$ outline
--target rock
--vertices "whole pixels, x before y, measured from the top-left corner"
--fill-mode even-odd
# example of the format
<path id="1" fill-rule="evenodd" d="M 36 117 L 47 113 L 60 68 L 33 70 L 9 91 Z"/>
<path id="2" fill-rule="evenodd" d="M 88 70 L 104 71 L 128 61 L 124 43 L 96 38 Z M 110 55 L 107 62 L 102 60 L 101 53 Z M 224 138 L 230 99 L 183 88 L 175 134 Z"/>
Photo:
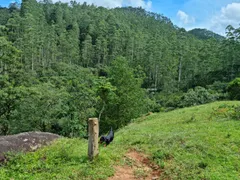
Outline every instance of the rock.
<path id="1" fill-rule="evenodd" d="M 4 162 L 6 161 L 6 157 L 4 154 L 7 152 L 19 152 L 34 151 L 39 148 L 43 146 L 48 144 L 54 140 L 60 137 L 60 136 L 55 134 L 44 132 L 24 132 L 26 133 L 15 134 L 17 135 L 0 136 L 0 162 Z"/>

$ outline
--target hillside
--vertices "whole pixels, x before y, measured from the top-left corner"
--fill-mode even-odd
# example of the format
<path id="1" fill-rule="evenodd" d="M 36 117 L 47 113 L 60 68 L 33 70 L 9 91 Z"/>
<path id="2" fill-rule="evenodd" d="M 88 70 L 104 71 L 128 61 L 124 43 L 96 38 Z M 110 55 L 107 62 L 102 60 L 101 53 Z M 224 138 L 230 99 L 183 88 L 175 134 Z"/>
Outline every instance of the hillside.
<path id="1" fill-rule="evenodd" d="M 228 109 L 239 102 L 217 102 L 205 105 L 198 106 L 176 110 L 171 112 L 154 114 L 148 116 L 144 116 L 136 120 L 129 125 L 116 132 L 114 142 L 107 147 L 100 147 L 100 155 L 93 163 L 89 163 L 87 159 L 87 141 L 82 139 L 70 139 L 64 138 L 58 141 L 51 146 L 41 149 L 36 152 L 23 155 L 11 156 L 9 162 L 0 168 L 0 179 L 79 179 L 105 179 L 114 174 L 114 170 L 113 166 L 120 165 L 127 165 L 131 166 L 132 161 L 127 161 L 123 158 L 126 153 L 133 149 L 137 152 L 145 153 L 155 163 L 161 168 L 160 179 L 238 179 L 240 174 L 240 166 L 239 162 L 240 158 L 239 150 L 240 146 L 239 140 L 240 130 L 239 121 L 233 120 L 227 116 Z M 143 170 L 138 173 L 139 177 L 144 174 Z"/>
<path id="2" fill-rule="evenodd" d="M 221 41 L 225 39 L 226 38 L 222 36 L 211 31 L 206 29 L 196 28 L 194 29 L 193 29 L 189 31 L 188 32 L 196 37 L 196 38 L 204 40 L 208 39 L 213 38 L 217 40 Z"/>

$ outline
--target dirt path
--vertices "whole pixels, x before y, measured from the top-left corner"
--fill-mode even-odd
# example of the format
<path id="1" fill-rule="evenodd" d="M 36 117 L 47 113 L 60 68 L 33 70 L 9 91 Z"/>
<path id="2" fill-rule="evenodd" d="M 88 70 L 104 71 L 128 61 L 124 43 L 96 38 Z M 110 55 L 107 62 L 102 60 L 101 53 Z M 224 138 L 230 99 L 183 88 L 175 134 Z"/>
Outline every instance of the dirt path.
<path id="1" fill-rule="evenodd" d="M 107 179 L 110 180 L 137 180 L 135 179 L 144 180 L 152 180 L 159 179 L 161 173 L 161 169 L 156 164 L 152 163 L 146 155 L 142 153 L 140 153 L 134 150 L 131 150 L 125 155 L 124 160 L 124 165 L 122 166 L 116 166 L 115 169 L 116 170 L 115 175 Z"/>

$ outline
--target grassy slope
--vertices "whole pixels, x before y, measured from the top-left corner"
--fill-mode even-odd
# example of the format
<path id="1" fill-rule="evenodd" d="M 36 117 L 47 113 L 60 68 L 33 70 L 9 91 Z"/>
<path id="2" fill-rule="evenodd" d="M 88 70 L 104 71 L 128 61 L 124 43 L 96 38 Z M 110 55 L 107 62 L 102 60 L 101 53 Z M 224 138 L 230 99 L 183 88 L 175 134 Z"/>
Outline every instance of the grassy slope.
<path id="1" fill-rule="evenodd" d="M 135 122 L 117 132 L 113 143 L 106 148 L 100 146 L 100 155 L 93 163 L 89 163 L 87 159 L 87 141 L 85 140 L 63 138 L 49 147 L 44 148 L 36 152 L 14 157 L 10 161 L 6 166 L 0 167 L 0 179 L 9 179 L 10 177 L 16 179 L 104 179 L 114 174 L 114 169 L 112 165 L 123 162 L 119 161 L 126 151 L 131 148 L 144 152 L 152 157 L 154 161 L 163 168 L 162 179 L 240 179 L 240 121 L 229 120 L 212 116 L 213 109 L 223 104 L 240 104 L 240 102 L 217 102 L 210 104 L 194 107 L 177 110 L 171 112 L 155 114 L 146 117 L 140 118 Z"/>

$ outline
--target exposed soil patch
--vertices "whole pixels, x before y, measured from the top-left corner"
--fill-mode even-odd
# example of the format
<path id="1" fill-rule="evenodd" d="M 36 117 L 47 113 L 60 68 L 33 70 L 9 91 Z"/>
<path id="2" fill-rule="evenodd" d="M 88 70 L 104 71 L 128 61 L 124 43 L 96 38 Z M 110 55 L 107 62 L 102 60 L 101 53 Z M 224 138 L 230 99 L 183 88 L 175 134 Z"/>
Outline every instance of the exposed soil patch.
<path id="1" fill-rule="evenodd" d="M 116 166 L 115 169 L 116 171 L 113 177 L 111 177 L 107 180 L 134 180 L 138 179 L 143 180 L 152 180 L 159 179 L 161 172 L 161 171 L 160 167 L 150 161 L 148 157 L 145 154 L 137 152 L 138 151 L 132 150 L 125 155 L 124 160 L 124 166 Z"/>
<path id="2" fill-rule="evenodd" d="M 52 141 L 61 136 L 55 134 L 43 132 L 25 132 L 27 133 L 22 133 L 15 135 L 4 136 L 0 136 L 0 163 L 6 161 L 6 157 L 4 154 L 7 152 L 19 152 L 34 151 L 39 148 L 50 143 Z"/>

